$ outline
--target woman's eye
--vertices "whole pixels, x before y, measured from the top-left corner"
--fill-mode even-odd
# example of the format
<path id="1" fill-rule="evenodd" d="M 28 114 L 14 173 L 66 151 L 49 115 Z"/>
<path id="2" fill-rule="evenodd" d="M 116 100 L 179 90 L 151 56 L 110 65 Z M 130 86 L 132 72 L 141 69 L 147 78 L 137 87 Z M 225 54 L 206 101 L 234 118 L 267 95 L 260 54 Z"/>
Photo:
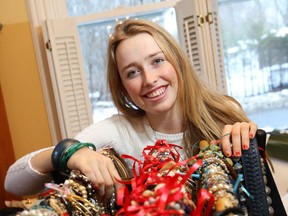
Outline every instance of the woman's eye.
<path id="1" fill-rule="evenodd" d="M 127 75 L 127 79 L 128 78 L 130 79 L 135 77 L 139 74 L 139 70 L 133 69 L 135 70 L 132 70 L 128 71 Z"/>
<path id="2" fill-rule="evenodd" d="M 158 58 L 154 60 L 154 64 L 159 64 L 165 60 L 161 58 Z"/>

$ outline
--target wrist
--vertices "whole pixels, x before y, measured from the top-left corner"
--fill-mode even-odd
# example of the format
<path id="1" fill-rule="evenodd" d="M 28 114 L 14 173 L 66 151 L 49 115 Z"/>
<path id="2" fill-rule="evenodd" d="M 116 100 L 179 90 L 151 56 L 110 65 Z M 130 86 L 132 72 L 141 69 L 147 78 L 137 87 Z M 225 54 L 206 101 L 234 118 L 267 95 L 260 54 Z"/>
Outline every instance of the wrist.
<path id="1" fill-rule="evenodd" d="M 51 159 L 53 166 L 55 170 L 56 171 L 63 174 L 69 174 L 70 171 L 67 166 L 68 161 L 74 153 L 81 149 L 85 147 L 88 147 L 94 150 L 96 150 L 96 146 L 91 143 L 82 143 L 77 140 L 68 138 L 61 141 L 56 145 L 52 154 Z"/>

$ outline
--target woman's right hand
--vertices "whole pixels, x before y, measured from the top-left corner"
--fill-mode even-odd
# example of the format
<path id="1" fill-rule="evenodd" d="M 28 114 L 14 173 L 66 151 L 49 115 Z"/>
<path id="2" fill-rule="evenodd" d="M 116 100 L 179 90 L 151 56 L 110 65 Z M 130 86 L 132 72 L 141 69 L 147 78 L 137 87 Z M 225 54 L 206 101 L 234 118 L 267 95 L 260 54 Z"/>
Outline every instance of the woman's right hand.
<path id="1" fill-rule="evenodd" d="M 114 186 L 116 191 L 121 187 L 121 183 L 120 183 L 115 179 L 121 179 L 113 162 L 110 158 L 90 149 L 85 147 L 75 152 L 68 161 L 67 164 L 68 169 L 73 170 L 73 169 L 81 171 L 87 178 L 89 178 L 96 190 L 99 197 L 101 198 L 108 199 L 112 197 L 112 196 Z"/>

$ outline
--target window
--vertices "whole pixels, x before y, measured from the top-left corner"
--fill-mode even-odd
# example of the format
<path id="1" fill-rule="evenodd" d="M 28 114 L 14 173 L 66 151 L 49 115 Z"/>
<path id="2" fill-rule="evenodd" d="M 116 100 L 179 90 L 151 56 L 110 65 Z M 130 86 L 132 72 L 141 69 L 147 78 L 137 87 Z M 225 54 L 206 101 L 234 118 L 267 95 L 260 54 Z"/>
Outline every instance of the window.
<path id="1" fill-rule="evenodd" d="M 254 1 L 250 0 L 239 1 L 231 0 L 219 0 L 219 13 L 223 38 L 223 45 L 228 94 L 234 97 L 240 102 L 251 119 L 259 124 L 259 127 L 266 129 L 268 131 L 275 129 L 281 129 L 288 128 L 288 124 L 282 116 L 287 116 L 288 112 L 287 104 L 288 96 L 288 42 L 287 11 L 288 3 L 284 0 L 273 1 L 265 0 Z M 70 16 L 75 16 L 110 10 L 121 7 L 150 3 L 153 1 L 113 1 L 115 4 L 108 4 L 104 2 L 97 4 L 97 8 L 94 3 L 83 4 L 83 1 L 74 1 L 66 0 L 69 10 Z M 98 73 L 93 72 L 93 68 L 86 68 L 86 73 L 88 70 L 89 89 L 97 93 L 91 93 L 92 102 L 94 113 L 94 120 L 97 120 L 97 116 L 102 116 L 96 113 L 105 111 L 99 107 L 109 106 L 109 103 L 95 102 L 100 96 L 98 89 L 92 89 L 97 87 L 89 77 L 95 76 Z M 89 27 L 79 27 L 80 35 L 84 34 L 83 29 L 88 31 Z M 82 47 L 84 46 L 84 37 L 80 36 Z M 85 65 L 93 67 L 91 63 L 86 62 Z"/>
<path id="2" fill-rule="evenodd" d="M 219 14 L 221 22 L 224 52 L 224 58 L 227 77 L 227 81 L 228 93 L 240 101 L 250 118 L 254 121 L 258 123 L 260 127 L 269 131 L 275 129 L 283 129 L 288 128 L 288 124 L 286 116 L 288 115 L 288 43 L 288 25 L 287 21 L 288 11 L 288 2 L 285 0 L 277 0 L 273 1 L 267 0 L 260 0 L 256 1 L 248 0 L 243 1 L 225 0 L 219 0 Z"/>

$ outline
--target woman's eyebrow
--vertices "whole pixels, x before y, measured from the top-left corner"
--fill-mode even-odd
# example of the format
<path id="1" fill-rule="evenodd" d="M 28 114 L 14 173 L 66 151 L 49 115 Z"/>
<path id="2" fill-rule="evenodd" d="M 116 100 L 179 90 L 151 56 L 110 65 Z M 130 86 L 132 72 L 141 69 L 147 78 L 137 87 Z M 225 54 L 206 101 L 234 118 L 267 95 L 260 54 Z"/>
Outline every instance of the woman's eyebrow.
<path id="1" fill-rule="evenodd" d="M 125 70 L 130 67 L 136 66 L 137 64 L 133 62 L 132 62 L 128 64 L 121 69 L 121 73 L 124 73 Z"/>
<path id="2" fill-rule="evenodd" d="M 150 54 L 145 57 L 145 60 L 149 59 L 159 54 L 163 54 L 164 53 L 160 50 L 155 52 L 151 54 Z"/>
<path id="3" fill-rule="evenodd" d="M 155 56 L 159 55 L 157 54 L 162 54 L 164 53 L 160 50 L 158 51 L 157 51 L 148 55 L 145 57 L 143 58 L 146 60 L 147 60 L 154 57 Z M 130 67 L 137 66 L 137 63 L 133 62 L 132 62 L 128 64 L 122 68 L 120 72 L 123 73 L 126 69 Z"/>

